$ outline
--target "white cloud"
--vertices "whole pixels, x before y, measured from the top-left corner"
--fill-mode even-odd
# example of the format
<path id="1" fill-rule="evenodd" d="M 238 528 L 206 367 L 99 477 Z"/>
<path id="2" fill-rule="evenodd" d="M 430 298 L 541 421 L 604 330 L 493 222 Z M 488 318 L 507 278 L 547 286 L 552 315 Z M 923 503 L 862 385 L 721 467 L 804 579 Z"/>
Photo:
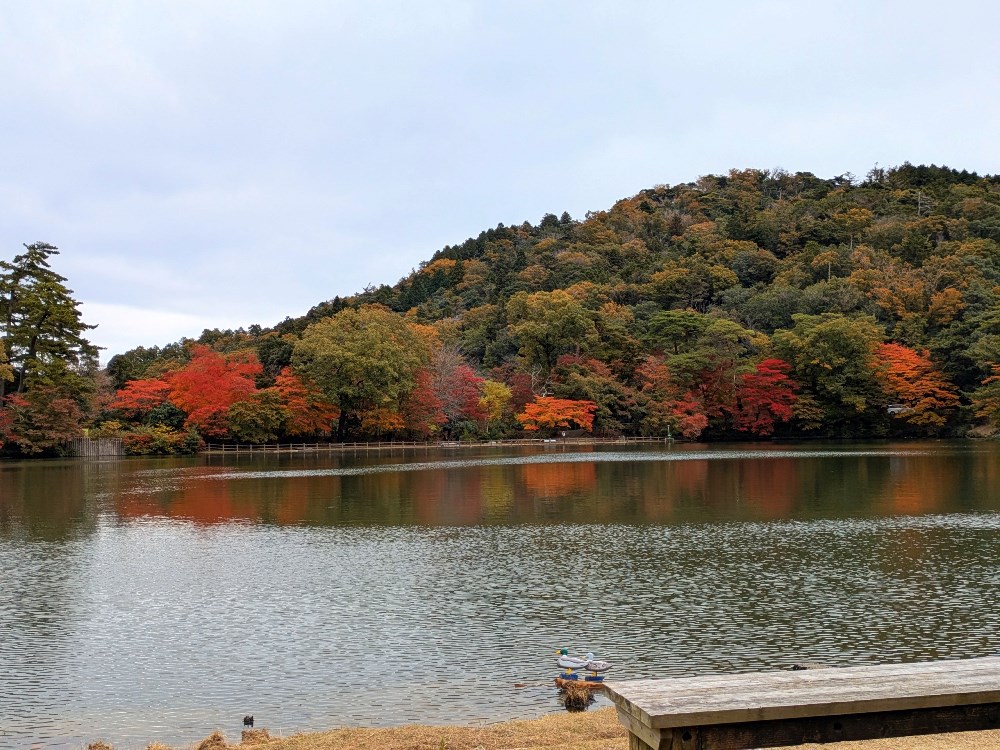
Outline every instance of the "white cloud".
<path id="1" fill-rule="evenodd" d="M 110 357 L 138 346 L 162 346 L 187 337 L 196 339 L 205 328 L 237 328 L 246 324 L 227 314 L 209 315 L 192 315 L 149 308 L 114 304 L 85 302 L 80 305 L 83 320 L 86 324 L 99 326 L 87 334 L 88 339 L 96 345 L 105 348 L 101 353 L 101 363 L 106 363 Z"/>
<path id="2" fill-rule="evenodd" d="M 49 241 L 63 250 L 56 266 L 90 310 L 132 310 L 128 315 L 108 314 L 99 330 L 109 346 L 165 343 L 208 327 L 271 324 L 324 300 L 397 280 L 445 244 L 456 244 L 498 223 L 517 223 L 566 210 L 577 217 L 657 183 L 683 182 L 731 168 L 780 166 L 828 176 L 911 160 L 937 162 L 984 172 L 1000 172 L 1000 150 L 994 134 L 1000 103 L 990 95 L 1000 74 L 993 36 L 1000 8 L 970 0 L 873 4 L 858 0 L 823 6 L 780 0 L 683 4 L 641 0 L 620 6 L 593 1 L 483 3 L 463 0 L 427 4 L 350 0 L 334 2 L 107 2 L 6 4 L 0 19 L 0 258 L 15 254 L 23 242 Z M 153 310 L 147 329 L 130 324 L 141 310 Z"/>

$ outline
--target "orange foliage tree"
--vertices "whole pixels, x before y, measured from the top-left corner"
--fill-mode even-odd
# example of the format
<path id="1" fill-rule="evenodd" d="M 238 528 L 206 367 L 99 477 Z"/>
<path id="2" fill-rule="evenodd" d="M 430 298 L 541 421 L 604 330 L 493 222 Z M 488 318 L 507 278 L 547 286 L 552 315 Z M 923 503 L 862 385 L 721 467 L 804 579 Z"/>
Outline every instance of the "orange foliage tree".
<path id="1" fill-rule="evenodd" d="M 597 406 L 593 401 L 560 399 L 544 396 L 537 396 L 534 401 L 525 405 L 524 412 L 516 415 L 516 419 L 520 422 L 526 431 L 536 431 L 543 428 L 555 429 L 560 428 L 570 428 L 574 426 L 588 430 L 592 429 L 594 416 Z"/>
<path id="2" fill-rule="evenodd" d="M 126 412 L 134 416 L 140 416 L 145 414 L 168 401 L 171 386 L 166 378 L 153 378 L 149 379 L 129 381 L 124 387 L 118 391 L 114 399 L 109 405 L 111 409 Z"/>
<path id="3" fill-rule="evenodd" d="M 362 431 L 380 437 L 385 433 L 392 433 L 404 428 L 404 418 L 396 409 L 390 406 L 378 406 L 360 412 Z"/>
<path id="4" fill-rule="evenodd" d="M 280 371 L 273 387 L 280 399 L 281 406 L 285 413 L 284 432 L 288 435 L 311 435 L 330 434 L 333 424 L 339 419 L 339 410 L 325 398 L 319 388 L 293 372 L 288 366 Z"/>
<path id="5" fill-rule="evenodd" d="M 912 425 L 932 429 L 940 428 L 946 423 L 948 414 L 959 402 L 955 387 L 947 381 L 930 359 L 927 351 L 919 352 L 899 344 L 889 343 L 879 345 L 877 352 L 887 395 L 905 408 L 896 417 Z"/>

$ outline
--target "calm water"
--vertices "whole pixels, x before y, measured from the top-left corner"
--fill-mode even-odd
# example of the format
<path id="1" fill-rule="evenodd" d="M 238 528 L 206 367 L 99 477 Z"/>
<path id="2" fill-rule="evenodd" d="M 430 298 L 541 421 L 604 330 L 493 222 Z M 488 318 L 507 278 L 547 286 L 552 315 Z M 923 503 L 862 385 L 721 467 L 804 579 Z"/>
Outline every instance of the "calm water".
<path id="1" fill-rule="evenodd" d="M 385 455 L 0 463 L 0 748 L 78 747 L 101 737 L 124 749 L 152 742 L 189 743 L 217 729 L 238 738 L 243 713 L 255 713 L 258 725 L 286 732 L 335 726 L 494 721 L 560 710 L 552 686 L 555 649 L 592 650 L 615 663 L 615 678 L 780 668 L 798 660 L 845 664 L 979 656 L 1000 652 L 1000 445 L 961 442 L 823 446 L 685 446 L 651 450 L 536 451 L 464 450 Z"/>

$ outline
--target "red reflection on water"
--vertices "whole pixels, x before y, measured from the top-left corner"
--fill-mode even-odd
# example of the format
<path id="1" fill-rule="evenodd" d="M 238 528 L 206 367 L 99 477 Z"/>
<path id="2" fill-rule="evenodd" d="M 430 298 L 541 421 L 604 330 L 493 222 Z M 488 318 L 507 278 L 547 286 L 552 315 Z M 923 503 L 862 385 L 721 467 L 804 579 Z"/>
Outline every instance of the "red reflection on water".
<path id="1" fill-rule="evenodd" d="M 791 459 L 770 459 L 764 460 L 741 462 L 741 478 L 743 498 L 757 510 L 762 518 L 773 519 L 786 517 L 795 509 L 799 495 L 799 472 L 802 462 Z"/>
<path id="2" fill-rule="evenodd" d="M 542 499 L 553 499 L 570 494 L 591 492 L 597 484 L 596 463 L 544 463 L 523 465 L 521 474 L 525 489 L 533 496 Z"/>
<path id="3" fill-rule="evenodd" d="M 397 502 L 412 496 L 415 522 L 428 525 L 471 525 L 480 522 L 483 517 L 483 484 L 482 469 L 464 469 L 460 471 L 437 470 L 407 473 L 405 483 L 400 487 Z"/>
<path id="4" fill-rule="evenodd" d="M 939 462 L 930 465 L 925 461 L 902 458 L 893 458 L 890 463 L 889 479 L 877 499 L 876 507 L 883 512 L 905 515 L 915 515 L 936 512 L 950 505 L 950 499 L 960 485 L 961 477 L 956 465 Z"/>
<path id="5" fill-rule="evenodd" d="M 182 490 L 162 490 L 153 493 L 126 491 L 116 497 L 115 513 L 124 518 L 134 518 L 151 516 L 189 519 L 197 522 L 212 523 L 254 516 L 238 508 L 230 494 L 228 482 L 218 481 L 201 481 L 185 485 Z"/>

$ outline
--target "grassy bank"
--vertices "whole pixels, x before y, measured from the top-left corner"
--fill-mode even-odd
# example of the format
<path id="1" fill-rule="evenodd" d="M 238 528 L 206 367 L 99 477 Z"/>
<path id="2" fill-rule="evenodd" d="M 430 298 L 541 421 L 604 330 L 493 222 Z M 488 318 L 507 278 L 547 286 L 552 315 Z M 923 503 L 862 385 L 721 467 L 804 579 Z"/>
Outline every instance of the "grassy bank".
<path id="1" fill-rule="evenodd" d="M 218 734 L 190 747 L 196 750 L 226 750 L 230 748 L 278 750 L 543 750 L 628 750 L 627 737 L 612 708 L 580 713 L 559 713 L 533 720 L 505 722 L 481 727 L 407 726 L 391 728 L 347 728 L 321 732 L 299 734 L 281 738 L 271 738 L 265 730 L 245 731 L 242 743 L 233 738 L 230 745 Z M 1000 730 L 982 732 L 803 746 L 810 749 L 847 750 L 997 750 L 1000 746 Z M 152 744 L 148 750 L 170 750 L 166 745 Z M 109 746 L 95 742 L 92 750 L 108 750 Z"/>

